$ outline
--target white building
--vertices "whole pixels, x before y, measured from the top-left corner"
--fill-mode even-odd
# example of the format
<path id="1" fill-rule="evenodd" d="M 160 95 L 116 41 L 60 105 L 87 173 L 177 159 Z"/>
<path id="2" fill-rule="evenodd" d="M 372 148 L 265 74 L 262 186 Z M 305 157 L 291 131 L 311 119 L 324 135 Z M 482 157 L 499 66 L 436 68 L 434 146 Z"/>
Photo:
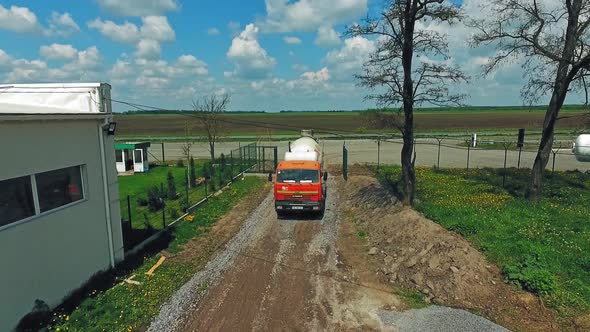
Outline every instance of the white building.
<path id="1" fill-rule="evenodd" d="M 58 305 L 72 291 L 79 287 L 97 272 L 111 268 L 124 257 L 114 146 L 109 84 L 34 84 L 30 85 L 0 85 L 0 216 L 0 251 L 3 255 L 0 271 L 0 331 L 9 331 L 32 309 L 36 300 L 42 300 L 51 307 Z"/>
<path id="2" fill-rule="evenodd" d="M 115 150 L 116 168 L 119 173 L 125 173 L 130 171 L 137 172 L 145 172 L 149 171 L 148 148 L 152 145 L 148 142 L 125 142 L 123 143 L 115 143 Z"/>

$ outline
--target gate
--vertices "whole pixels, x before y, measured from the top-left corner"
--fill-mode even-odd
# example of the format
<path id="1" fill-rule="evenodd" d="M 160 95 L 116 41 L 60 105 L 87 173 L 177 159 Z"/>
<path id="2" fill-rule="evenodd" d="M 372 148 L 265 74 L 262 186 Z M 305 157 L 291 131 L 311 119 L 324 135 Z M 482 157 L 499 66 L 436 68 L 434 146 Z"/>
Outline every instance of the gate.
<path id="1" fill-rule="evenodd" d="M 257 148 L 257 160 L 256 164 L 251 171 L 257 173 L 274 173 L 278 165 L 278 150 L 277 146 L 262 146 L 258 145 Z"/>

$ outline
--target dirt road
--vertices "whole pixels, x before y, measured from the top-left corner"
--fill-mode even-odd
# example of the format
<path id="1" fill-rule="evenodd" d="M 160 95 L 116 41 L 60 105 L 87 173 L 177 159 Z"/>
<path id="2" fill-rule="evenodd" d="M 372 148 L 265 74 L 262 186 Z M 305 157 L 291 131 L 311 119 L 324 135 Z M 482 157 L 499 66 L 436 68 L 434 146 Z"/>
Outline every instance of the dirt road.
<path id="1" fill-rule="evenodd" d="M 307 217 L 278 220 L 273 209 L 272 199 L 266 199 L 243 224 L 242 231 L 236 237 L 241 247 L 232 241 L 206 269 L 218 271 L 214 273 L 205 271 L 197 276 L 179 292 L 151 326 L 150 330 L 203 331 L 317 331 L 321 330 L 342 331 L 374 330 L 399 331 L 506 331 L 501 327 L 465 311 L 436 306 L 412 311 L 393 291 L 392 285 L 381 281 L 368 261 L 366 251 L 355 246 L 353 238 L 346 238 L 342 232 L 343 216 L 342 202 L 339 196 L 343 185 L 339 179 L 331 179 L 329 183 L 327 211 L 321 220 L 311 220 Z M 196 291 L 204 286 L 208 286 L 206 291 Z"/>

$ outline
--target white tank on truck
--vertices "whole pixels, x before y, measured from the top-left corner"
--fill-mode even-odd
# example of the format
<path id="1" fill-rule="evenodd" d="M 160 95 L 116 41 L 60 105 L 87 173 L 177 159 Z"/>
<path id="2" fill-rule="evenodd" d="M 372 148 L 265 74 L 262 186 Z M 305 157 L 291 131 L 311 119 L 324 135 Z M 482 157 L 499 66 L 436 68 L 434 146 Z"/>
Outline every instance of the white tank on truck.
<path id="1" fill-rule="evenodd" d="M 286 152 L 284 160 L 287 161 L 318 161 L 321 165 L 322 160 L 322 156 L 320 146 L 316 140 L 310 136 L 303 136 L 290 144 L 290 151 Z"/>
<path id="2" fill-rule="evenodd" d="M 573 146 L 572 152 L 574 153 L 577 160 L 583 162 L 590 162 L 590 134 L 583 134 L 578 136 Z"/>

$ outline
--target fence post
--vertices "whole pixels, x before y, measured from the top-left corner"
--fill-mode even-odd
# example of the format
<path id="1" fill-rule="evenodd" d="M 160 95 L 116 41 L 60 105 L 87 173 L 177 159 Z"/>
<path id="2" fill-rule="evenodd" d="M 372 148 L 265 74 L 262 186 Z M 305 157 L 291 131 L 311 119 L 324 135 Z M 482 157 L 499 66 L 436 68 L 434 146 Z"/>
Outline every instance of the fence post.
<path id="1" fill-rule="evenodd" d="M 262 172 L 265 173 L 266 169 L 265 164 L 266 160 L 265 159 L 265 154 L 266 148 L 264 147 L 260 148 L 262 149 Z"/>
<path id="2" fill-rule="evenodd" d="M 438 146 L 437 163 L 437 169 L 440 169 L 440 159 L 441 145 L 442 139 L 438 138 L 436 138 L 438 142 Z"/>
<path id="3" fill-rule="evenodd" d="M 555 162 L 557 151 L 553 150 L 552 152 L 553 154 L 552 169 L 552 174 L 554 173 L 555 169 Z"/>
<path id="4" fill-rule="evenodd" d="M 165 215 L 165 210 L 166 206 L 165 201 L 163 197 L 164 189 L 163 183 L 161 183 L 161 193 L 162 197 L 160 198 L 162 202 L 162 214 L 163 228 L 167 227 L 166 226 Z"/>
<path id="5" fill-rule="evenodd" d="M 517 167 L 518 170 L 520 167 L 521 159 L 522 147 L 521 145 L 519 148 L 518 160 Z"/>
<path id="6" fill-rule="evenodd" d="M 467 176 L 469 172 L 469 168 L 470 154 L 470 146 L 468 143 L 467 156 L 467 166 L 466 171 L 467 169 Z"/>
<path id="7" fill-rule="evenodd" d="M 275 146 L 273 150 L 274 156 L 274 165 L 273 172 L 276 171 L 276 170 L 278 166 L 278 153 L 277 149 L 279 149 Z M 322 154 L 324 150 L 325 151 L 326 150 L 322 149 Z M 322 159 L 323 161 L 323 158 Z"/>
<path id="8" fill-rule="evenodd" d="M 234 167 L 233 154 L 233 150 L 231 150 L 230 153 L 230 171 L 231 177 L 230 181 L 232 181 L 234 176 Z"/>
<path id="9" fill-rule="evenodd" d="M 127 198 L 128 217 L 129 224 L 131 224 L 132 218 L 131 210 L 130 195 L 128 195 Z"/>
<path id="10" fill-rule="evenodd" d="M 166 161 L 165 158 L 165 153 L 164 142 L 161 143 L 162 155 L 162 162 L 164 165 Z"/>
<path id="11" fill-rule="evenodd" d="M 507 161 L 507 153 L 508 147 L 505 145 L 504 163 L 503 168 L 504 172 L 503 173 L 503 188 L 505 188 L 506 171 Z"/>
<path id="12" fill-rule="evenodd" d="M 190 204 L 189 191 L 189 187 L 190 185 L 188 181 L 187 182 L 185 188 L 186 199 L 187 205 L 187 211 L 185 212 L 188 212 L 188 207 L 192 206 Z M 184 170 L 187 172 L 188 172 L 188 169 Z M 190 178 L 190 174 L 189 176 L 186 178 Z"/>
<path id="13" fill-rule="evenodd" d="M 380 166 L 380 153 L 381 139 L 379 138 L 377 142 L 378 147 L 377 150 L 377 167 L 379 170 Z"/>
<path id="14" fill-rule="evenodd" d="M 222 176 L 223 171 L 222 170 L 221 161 L 219 161 L 218 164 L 217 172 L 218 178 L 218 182 L 219 188 L 217 189 L 221 189 L 223 186 L 222 184 L 223 180 Z"/>

